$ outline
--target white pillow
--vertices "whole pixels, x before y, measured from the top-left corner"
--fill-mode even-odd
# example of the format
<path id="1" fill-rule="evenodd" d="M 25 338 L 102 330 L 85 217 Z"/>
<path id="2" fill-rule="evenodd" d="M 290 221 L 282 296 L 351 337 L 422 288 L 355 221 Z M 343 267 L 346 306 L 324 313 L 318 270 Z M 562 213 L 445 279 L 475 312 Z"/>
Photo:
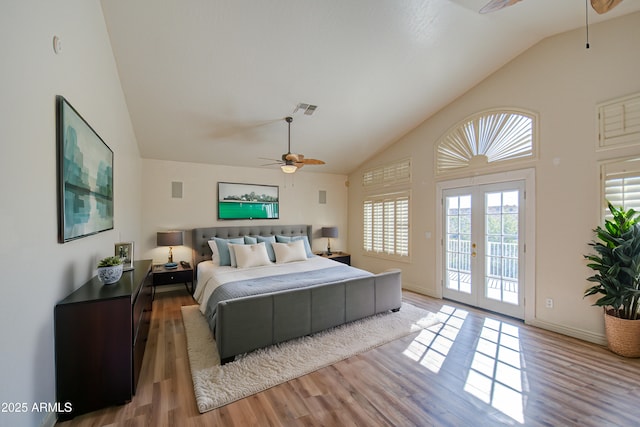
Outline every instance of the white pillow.
<path id="1" fill-rule="evenodd" d="M 218 248 L 216 242 L 213 240 L 209 240 L 208 243 L 212 251 L 212 260 L 214 265 L 219 265 L 220 261 Z"/>
<path id="2" fill-rule="evenodd" d="M 287 243 L 271 243 L 274 250 L 276 259 L 276 263 L 285 263 L 297 261 L 303 261 L 307 259 L 303 240 L 298 240 Z"/>
<path id="3" fill-rule="evenodd" d="M 246 268 L 267 265 L 271 264 L 266 248 L 265 242 L 248 245 L 231 245 L 231 250 L 235 251 L 236 262 L 238 268 Z"/>

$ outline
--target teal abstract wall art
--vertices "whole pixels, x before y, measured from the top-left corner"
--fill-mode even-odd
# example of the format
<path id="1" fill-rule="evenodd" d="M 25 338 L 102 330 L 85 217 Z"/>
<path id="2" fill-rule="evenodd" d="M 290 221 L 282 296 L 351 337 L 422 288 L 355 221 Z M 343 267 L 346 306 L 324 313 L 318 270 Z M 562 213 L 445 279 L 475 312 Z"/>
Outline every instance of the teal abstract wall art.
<path id="1" fill-rule="evenodd" d="M 256 219 L 279 219 L 279 187 L 271 185 L 233 183 L 223 182 L 218 182 L 218 219 L 223 220 Z"/>
<path id="2" fill-rule="evenodd" d="M 58 184 L 58 241 L 62 243 L 114 228 L 113 209 L 113 153 L 100 137 L 63 96 L 57 96 L 57 150 Z"/>

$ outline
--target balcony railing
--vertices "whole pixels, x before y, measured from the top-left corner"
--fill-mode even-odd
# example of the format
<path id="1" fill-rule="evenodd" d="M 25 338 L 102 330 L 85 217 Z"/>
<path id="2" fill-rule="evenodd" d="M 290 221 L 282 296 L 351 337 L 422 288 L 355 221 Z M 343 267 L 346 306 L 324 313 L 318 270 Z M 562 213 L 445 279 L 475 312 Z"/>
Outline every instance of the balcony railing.
<path id="1" fill-rule="evenodd" d="M 486 258 L 486 275 L 489 277 L 502 278 L 517 281 L 518 277 L 518 243 L 504 243 L 488 242 Z M 447 269 L 464 273 L 471 273 L 471 241 L 465 240 L 461 240 L 449 239 L 447 246 Z"/>

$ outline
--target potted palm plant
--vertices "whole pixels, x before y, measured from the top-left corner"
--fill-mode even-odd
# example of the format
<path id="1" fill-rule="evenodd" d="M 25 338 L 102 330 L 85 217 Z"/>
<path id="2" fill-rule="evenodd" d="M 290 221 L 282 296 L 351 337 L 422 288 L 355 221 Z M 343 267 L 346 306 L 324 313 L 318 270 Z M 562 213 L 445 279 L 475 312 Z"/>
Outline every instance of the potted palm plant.
<path id="1" fill-rule="evenodd" d="M 114 256 L 110 256 L 100 260 L 97 266 L 99 280 L 104 284 L 111 284 L 115 283 L 119 281 L 122 275 L 123 271 L 123 263 L 121 258 Z"/>
<path id="2" fill-rule="evenodd" d="M 596 272 L 586 280 L 596 284 L 585 290 L 584 296 L 601 295 L 593 304 L 604 308 L 605 328 L 609 349 L 615 353 L 628 357 L 640 357 L 640 223 L 638 223 L 640 213 L 632 209 L 625 210 L 616 208 L 610 203 L 607 204 L 614 219 L 605 221 L 604 227 L 598 226 L 594 231 L 598 240 L 590 243 L 596 254 L 584 255 L 589 262 L 587 266 Z"/>

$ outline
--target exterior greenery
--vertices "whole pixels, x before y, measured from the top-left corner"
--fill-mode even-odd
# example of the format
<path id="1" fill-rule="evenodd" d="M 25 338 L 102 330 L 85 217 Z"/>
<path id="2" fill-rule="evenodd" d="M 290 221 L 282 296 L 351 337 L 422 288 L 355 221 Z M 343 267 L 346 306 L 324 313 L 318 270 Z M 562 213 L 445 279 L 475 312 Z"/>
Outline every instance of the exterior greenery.
<path id="1" fill-rule="evenodd" d="M 102 267 L 116 266 L 122 264 L 122 259 L 118 257 L 114 256 L 109 256 L 111 257 L 102 258 L 104 259 L 100 260 L 97 267 L 99 268 Z"/>
<path id="2" fill-rule="evenodd" d="M 585 291 L 584 297 L 599 294 L 603 295 L 593 305 L 611 309 L 607 312 L 620 318 L 634 320 L 639 319 L 640 281 L 640 225 L 637 220 L 640 213 L 632 209 L 626 210 L 615 208 L 608 202 L 609 210 L 613 216 L 613 220 L 605 220 L 604 228 L 599 226 L 594 231 L 599 241 L 590 242 L 596 253 L 584 257 L 591 262 L 587 265 L 596 272 L 586 280 L 597 283 Z"/>

